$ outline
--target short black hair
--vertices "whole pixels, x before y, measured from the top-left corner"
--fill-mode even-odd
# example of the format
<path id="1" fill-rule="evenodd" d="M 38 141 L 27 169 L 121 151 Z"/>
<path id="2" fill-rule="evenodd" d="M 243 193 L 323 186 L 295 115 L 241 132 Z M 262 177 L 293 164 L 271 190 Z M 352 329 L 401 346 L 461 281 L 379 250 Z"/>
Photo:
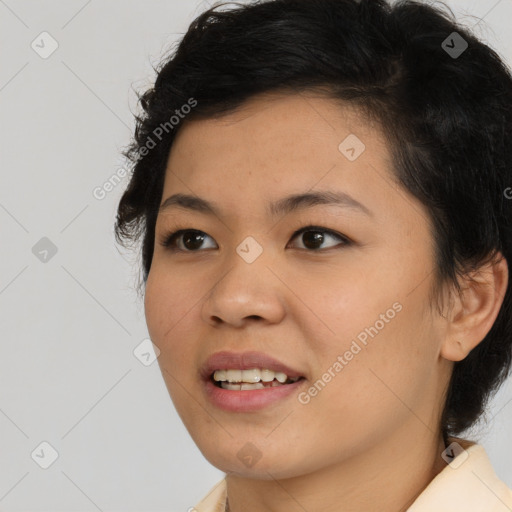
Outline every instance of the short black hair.
<path id="1" fill-rule="evenodd" d="M 115 229 L 116 240 L 123 245 L 142 239 L 142 280 L 146 283 L 152 260 L 158 209 L 162 196 L 166 164 L 176 133 L 187 119 L 207 119 L 235 111 L 246 100 L 258 94 L 280 90 L 294 93 L 321 89 L 328 98 L 357 107 L 367 118 L 377 120 L 389 145 L 397 181 L 428 208 L 436 251 L 435 293 L 443 283 L 452 283 L 460 293 L 458 278 L 495 259 L 499 250 L 509 263 L 512 258 L 512 75 L 497 53 L 456 22 L 452 12 L 444 3 L 437 7 L 410 0 L 391 3 L 384 0 L 262 0 L 226 8 L 227 4 L 216 5 L 196 17 L 178 45 L 161 61 L 154 86 L 138 96 L 143 113 L 136 117 L 135 137 L 124 152 L 132 167 L 132 178 L 119 203 Z M 508 377 L 512 358 L 512 297 L 509 283 L 498 317 L 486 337 L 462 361 L 455 362 L 440 423 L 445 442 L 473 425 L 484 411 L 489 398 Z"/>

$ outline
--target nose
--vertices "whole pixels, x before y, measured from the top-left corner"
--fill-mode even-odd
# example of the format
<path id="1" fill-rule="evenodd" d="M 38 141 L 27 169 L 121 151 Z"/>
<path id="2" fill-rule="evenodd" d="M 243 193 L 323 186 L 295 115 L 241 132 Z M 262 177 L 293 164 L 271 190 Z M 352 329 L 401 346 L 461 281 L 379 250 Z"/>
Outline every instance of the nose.
<path id="1" fill-rule="evenodd" d="M 279 274 L 261 255 L 255 262 L 248 263 L 236 253 L 229 260 L 203 303 L 201 314 L 203 320 L 213 326 L 217 327 L 223 324 L 228 324 L 233 327 L 240 328 L 251 322 L 259 322 L 271 324 L 280 322 L 285 314 L 285 295 L 287 288 L 277 276 Z"/>

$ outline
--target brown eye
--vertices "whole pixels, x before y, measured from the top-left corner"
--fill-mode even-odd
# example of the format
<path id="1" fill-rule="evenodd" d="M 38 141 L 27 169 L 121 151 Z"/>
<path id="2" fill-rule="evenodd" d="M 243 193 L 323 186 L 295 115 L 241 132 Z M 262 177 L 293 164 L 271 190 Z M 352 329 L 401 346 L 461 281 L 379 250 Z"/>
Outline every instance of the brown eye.
<path id="1" fill-rule="evenodd" d="M 293 239 L 302 235 L 301 238 L 303 241 L 304 248 L 314 251 L 336 247 L 340 243 L 326 247 L 321 247 L 321 245 L 330 239 L 336 239 L 342 242 L 342 245 L 349 245 L 350 241 L 345 237 L 335 232 L 324 228 L 313 226 L 308 226 L 297 231 L 292 238 Z"/>
<path id="2" fill-rule="evenodd" d="M 209 237 L 204 232 L 190 229 L 186 229 L 177 231 L 165 237 L 162 243 L 162 245 L 171 249 L 186 252 L 197 252 L 201 247 L 204 241 L 205 237 Z M 180 247 L 179 241 L 183 241 Z"/>

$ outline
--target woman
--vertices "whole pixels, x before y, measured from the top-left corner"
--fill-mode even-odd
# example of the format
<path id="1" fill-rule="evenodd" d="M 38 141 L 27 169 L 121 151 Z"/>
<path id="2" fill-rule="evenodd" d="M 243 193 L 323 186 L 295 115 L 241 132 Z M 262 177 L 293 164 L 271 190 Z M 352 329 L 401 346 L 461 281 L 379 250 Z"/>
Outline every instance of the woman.
<path id="1" fill-rule="evenodd" d="M 390 5 L 383 0 L 271 0 L 228 9 L 212 8 L 195 19 L 175 52 L 160 67 L 154 87 L 144 94 L 135 137 L 126 154 L 133 162 L 133 177 L 119 204 L 116 232 L 119 242 L 142 239 L 143 283 L 147 325 L 170 396 L 190 435 L 208 461 L 227 475 L 194 509 L 200 511 L 443 511 L 512 511 L 512 491 L 496 476 L 482 445 L 458 436 L 480 418 L 490 395 L 506 378 L 511 367 L 512 309 L 508 262 L 512 257 L 512 76 L 497 55 L 440 9 L 407 0 Z"/>

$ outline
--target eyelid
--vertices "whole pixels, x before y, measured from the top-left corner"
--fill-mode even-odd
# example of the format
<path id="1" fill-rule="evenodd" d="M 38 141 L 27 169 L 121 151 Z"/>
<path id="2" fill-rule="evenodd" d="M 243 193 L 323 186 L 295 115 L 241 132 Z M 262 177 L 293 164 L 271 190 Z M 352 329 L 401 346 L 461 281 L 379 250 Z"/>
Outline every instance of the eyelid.
<path id="1" fill-rule="evenodd" d="M 337 248 L 351 245 L 355 243 L 352 239 L 334 230 L 318 225 L 307 225 L 295 231 L 291 236 L 290 241 L 294 240 L 298 236 L 304 232 L 317 231 L 325 233 L 341 240 L 341 243 L 335 246 L 322 249 L 317 249 L 299 248 L 299 250 L 314 253 L 322 253 Z M 158 241 L 163 247 L 172 252 L 191 253 L 198 253 L 205 252 L 205 249 L 193 250 L 185 250 L 177 248 L 175 242 L 178 237 L 186 232 L 193 232 L 203 234 L 212 239 L 214 239 L 204 231 L 189 227 L 176 226 L 171 230 L 159 238 Z"/>
<path id="2" fill-rule="evenodd" d="M 163 246 L 169 250 L 177 252 L 184 252 L 193 253 L 204 252 L 204 250 L 191 251 L 187 251 L 180 249 L 175 246 L 175 240 L 181 235 L 188 232 L 191 232 L 203 234 L 213 239 L 213 238 L 205 232 L 194 228 L 185 228 L 178 227 L 168 232 L 164 233 L 162 237 L 159 238 L 159 243 Z"/>
<path id="3" fill-rule="evenodd" d="M 309 225 L 299 229 L 292 234 L 291 239 L 292 240 L 304 232 L 313 231 L 318 231 L 323 232 L 338 238 L 344 242 L 344 246 L 353 243 L 351 239 L 346 236 L 331 229 L 324 227 L 316 225 Z M 309 252 L 321 252 L 322 250 L 321 249 L 317 250 L 318 251 L 312 250 L 307 251 Z M 335 247 L 328 248 L 323 250 L 324 252 L 329 249 L 333 249 L 337 247 L 336 245 Z"/>

